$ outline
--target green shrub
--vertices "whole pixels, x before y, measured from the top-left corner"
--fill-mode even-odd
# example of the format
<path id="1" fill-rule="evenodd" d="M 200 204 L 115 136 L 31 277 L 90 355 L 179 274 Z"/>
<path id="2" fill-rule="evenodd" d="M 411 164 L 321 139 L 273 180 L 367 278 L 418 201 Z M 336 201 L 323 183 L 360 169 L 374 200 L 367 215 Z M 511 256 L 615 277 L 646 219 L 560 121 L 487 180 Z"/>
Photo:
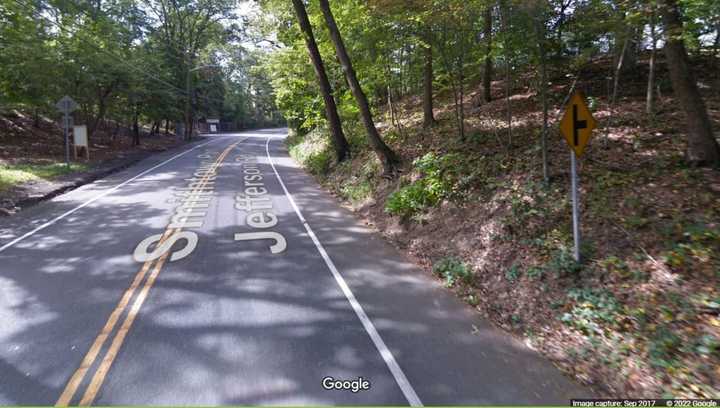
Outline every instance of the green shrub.
<path id="1" fill-rule="evenodd" d="M 514 264 L 506 271 L 505 276 L 506 280 L 511 283 L 515 283 L 519 278 L 521 274 L 521 271 L 517 264 Z"/>
<path id="2" fill-rule="evenodd" d="M 305 135 L 296 134 L 286 140 L 289 152 L 291 156 L 312 174 L 318 176 L 323 176 L 328 173 L 334 160 L 334 153 L 325 129 L 318 128 Z"/>
<path id="3" fill-rule="evenodd" d="M 420 212 L 429 207 L 435 206 L 440 198 L 433 194 L 432 190 L 428 189 L 423 179 L 404 187 L 390 195 L 386 203 L 386 211 L 391 214 L 404 217 L 408 217 L 416 213 Z"/>
<path id="4" fill-rule="evenodd" d="M 326 175 L 329 170 L 333 159 L 332 154 L 328 149 L 312 153 L 308 155 L 304 163 L 308 170 L 310 172 L 315 175 Z"/>
<path id="5" fill-rule="evenodd" d="M 452 154 L 441 156 L 431 152 L 413 162 L 414 169 L 421 173 L 422 178 L 403 187 L 389 196 L 386 205 L 386 211 L 391 214 L 408 217 L 432 207 L 436 206 L 444 199 L 451 195 L 457 179 L 455 174 L 450 170 L 458 159 L 458 155 Z"/>
<path id="6" fill-rule="evenodd" d="M 527 269 L 527 276 L 532 279 L 541 279 L 544 273 L 544 269 L 541 267 L 535 266 L 533 266 Z"/>
<path id="7" fill-rule="evenodd" d="M 660 368 L 670 368 L 676 365 L 676 359 L 677 351 L 681 344 L 681 338 L 671 329 L 665 326 L 660 326 L 655 331 L 649 343 L 648 348 L 649 359 L 652 366 Z"/>
<path id="8" fill-rule="evenodd" d="M 695 272 L 705 271 L 711 275 L 714 268 L 716 273 L 720 272 L 720 233 L 720 228 L 711 224 L 700 223 L 696 223 L 685 226 L 680 226 L 683 235 L 679 236 L 671 237 L 670 249 L 666 251 L 662 254 L 663 261 L 671 267 L 691 270 Z"/>
<path id="9" fill-rule="evenodd" d="M 345 199 L 355 203 L 361 202 L 372 194 L 372 186 L 368 180 L 362 180 L 354 183 L 348 183 L 343 185 L 340 189 L 341 194 Z"/>
<path id="10" fill-rule="evenodd" d="M 575 260 L 574 255 L 571 250 L 563 247 L 555 252 L 550 261 L 547 265 L 546 269 L 553 270 L 559 276 L 565 276 L 577 274 L 582 270 L 582 265 Z"/>
<path id="11" fill-rule="evenodd" d="M 436 275 L 445 280 L 445 287 L 451 287 L 460 282 L 467 284 L 472 284 L 473 280 L 473 275 L 471 270 L 460 259 L 453 257 L 447 257 L 442 259 L 433 266 L 433 271 Z"/>
<path id="12" fill-rule="evenodd" d="M 575 328 L 589 335 L 602 333 L 603 326 L 615 324 L 617 319 L 616 318 L 620 310 L 620 304 L 611 292 L 590 288 L 575 288 L 568 291 L 568 298 L 572 300 L 573 306 L 570 311 L 561 316 L 560 320 L 566 324 Z"/>

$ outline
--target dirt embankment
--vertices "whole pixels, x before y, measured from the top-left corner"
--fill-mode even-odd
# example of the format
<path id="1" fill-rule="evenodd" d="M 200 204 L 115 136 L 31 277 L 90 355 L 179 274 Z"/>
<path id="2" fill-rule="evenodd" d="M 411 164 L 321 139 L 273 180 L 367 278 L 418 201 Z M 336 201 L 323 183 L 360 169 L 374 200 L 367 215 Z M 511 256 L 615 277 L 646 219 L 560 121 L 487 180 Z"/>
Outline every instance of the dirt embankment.
<path id="1" fill-rule="evenodd" d="M 76 160 L 71 155 L 74 165 L 70 170 L 58 164 L 65 162 L 65 148 L 63 131 L 56 122 L 44 117 L 35 118 L 18 110 L 0 113 L 0 188 L 0 215 L 9 215 L 23 207 L 53 196 L 71 188 L 84 184 L 109 173 L 125 167 L 154 153 L 166 150 L 184 143 L 184 141 L 172 134 L 161 133 L 152 135 L 145 128 L 141 132 L 141 146 L 133 146 L 130 130 L 113 122 L 104 123 L 90 138 L 90 160 L 86 160 L 82 157 Z"/>
<path id="2" fill-rule="evenodd" d="M 542 182 L 539 131 L 542 117 L 538 94 L 519 80 L 510 99 L 513 114 L 512 135 L 507 132 L 503 82 L 493 83 L 495 101 L 478 106 L 466 103 L 467 141 L 458 140 L 450 98 L 440 96 L 436 110 L 439 126 L 423 131 L 419 98 L 405 98 L 400 108 L 401 128 L 381 122 L 383 137 L 404 157 L 404 175 L 393 182 L 378 177 L 379 163 L 363 143 L 361 130 L 348 126 L 354 152 L 352 161 L 336 165 L 328 161 L 327 137 L 320 132 L 290 139 L 291 153 L 317 175 L 324 185 L 392 242 L 447 285 L 477 311 L 550 357 L 560 368 L 608 396 L 717 398 L 720 394 L 720 171 L 687 167 L 683 155 L 685 147 L 684 118 L 673 97 L 664 71 L 659 72 L 660 93 L 655 117 L 644 114 L 644 64 L 626 78 L 618 106 L 609 106 L 604 79 L 610 67 L 601 61 L 582 71 L 577 86 L 585 91 L 600 126 L 579 164 L 584 263 L 577 265 L 572 258 L 571 207 L 569 197 L 569 151 L 554 126 L 549 136 L 550 186 Z M 720 123 L 720 97 L 709 68 L 699 80 L 714 124 Z M 554 109 L 549 117 L 555 118 L 572 82 L 559 76 L 552 84 Z"/>

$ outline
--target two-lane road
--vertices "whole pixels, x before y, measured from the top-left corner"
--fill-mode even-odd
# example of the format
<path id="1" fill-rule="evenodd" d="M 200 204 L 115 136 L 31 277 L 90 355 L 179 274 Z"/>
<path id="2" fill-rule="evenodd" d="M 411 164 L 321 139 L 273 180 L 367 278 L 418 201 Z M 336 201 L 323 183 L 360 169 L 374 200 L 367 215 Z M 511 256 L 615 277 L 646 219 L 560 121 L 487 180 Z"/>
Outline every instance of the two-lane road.
<path id="1" fill-rule="evenodd" d="M 0 222 L 0 404 L 65 405 L 215 405 L 314 404 L 395 405 L 566 403 L 570 398 L 589 396 L 589 392 L 565 378 L 555 367 L 518 342 L 491 327 L 344 210 L 288 157 L 282 142 L 286 131 L 269 130 L 210 137 L 189 147 L 160 155 L 112 176 L 41 204 Z M 327 390 L 328 379 L 366 379 L 362 390 Z"/>

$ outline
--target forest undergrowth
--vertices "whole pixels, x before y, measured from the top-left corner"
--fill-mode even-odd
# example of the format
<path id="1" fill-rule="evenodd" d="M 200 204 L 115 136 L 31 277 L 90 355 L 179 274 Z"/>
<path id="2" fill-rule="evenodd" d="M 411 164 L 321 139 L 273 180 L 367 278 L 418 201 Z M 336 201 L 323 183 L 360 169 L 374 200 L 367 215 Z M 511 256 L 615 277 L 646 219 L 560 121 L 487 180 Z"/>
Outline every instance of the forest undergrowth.
<path id="1" fill-rule="evenodd" d="M 541 105 L 532 84 L 520 76 L 513 84 L 510 105 L 513 116 L 511 135 L 508 131 L 504 81 L 493 82 L 493 102 L 475 105 L 481 87 L 469 86 L 465 106 L 467 140 L 461 141 L 455 126 L 452 95 L 438 94 L 435 114 L 438 125 L 424 130 L 420 97 L 408 96 L 397 104 L 398 124 L 391 124 L 388 112 L 377 112 L 382 137 L 403 159 L 402 175 L 393 181 L 380 176 L 380 163 L 365 144 L 360 123 L 344 123 L 351 146 L 352 159 L 335 164 L 326 131 L 320 129 L 287 139 L 291 154 L 347 206 L 482 315 L 550 358 L 559 368 L 607 396 L 717 398 L 720 394 L 720 171 L 687 166 L 685 157 L 684 119 L 667 84 L 661 85 L 656 114 L 649 118 L 644 109 L 643 71 L 626 77 L 621 99 L 611 108 L 604 79 L 610 62 L 599 60 L 584 67 L 574 85 L 584 91 L 600 125 L 579 164 L 584 263 L 578 264 L 573 259 L 568 147 L 557 131 L 556 117 L 575 79 L 557 73 L 552 80 L 551 130 L 548 136 L 550 184 L 543 183 L 540 154 Z M 709 69 L 698 69 L 707 106 L 714 123 L 720 123 L 720 97 L 717 80 Z"/>

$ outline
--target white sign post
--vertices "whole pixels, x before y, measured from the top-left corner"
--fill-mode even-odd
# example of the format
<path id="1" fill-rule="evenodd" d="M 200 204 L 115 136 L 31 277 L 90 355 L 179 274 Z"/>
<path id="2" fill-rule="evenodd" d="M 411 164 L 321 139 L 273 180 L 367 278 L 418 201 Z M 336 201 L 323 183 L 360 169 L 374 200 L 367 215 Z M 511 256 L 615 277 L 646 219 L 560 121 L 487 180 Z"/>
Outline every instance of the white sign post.
<path id="1" fill-rule="evenodd" d="M 64 96 L 61 100 L 57 102 L 56 107 L 60 112 L 64 114 L 64 133 L 65 141 L 66 163 L 69 167 L 70 159 L 69 132 L 70 121 L 69 114 L 77 109 L 78 105 L 72 98 L 68 96 Z"/>
<path id="2" fill-rule="evenodd" d="M 571 187 L 573 222 L 574 250 L 574 258 L 577 262 L 581 262 L 580 244 L 581 246 L 580 225 L 578 184 L 577 165 L 576 154 L 574 150 L 571 150 Z"/>

